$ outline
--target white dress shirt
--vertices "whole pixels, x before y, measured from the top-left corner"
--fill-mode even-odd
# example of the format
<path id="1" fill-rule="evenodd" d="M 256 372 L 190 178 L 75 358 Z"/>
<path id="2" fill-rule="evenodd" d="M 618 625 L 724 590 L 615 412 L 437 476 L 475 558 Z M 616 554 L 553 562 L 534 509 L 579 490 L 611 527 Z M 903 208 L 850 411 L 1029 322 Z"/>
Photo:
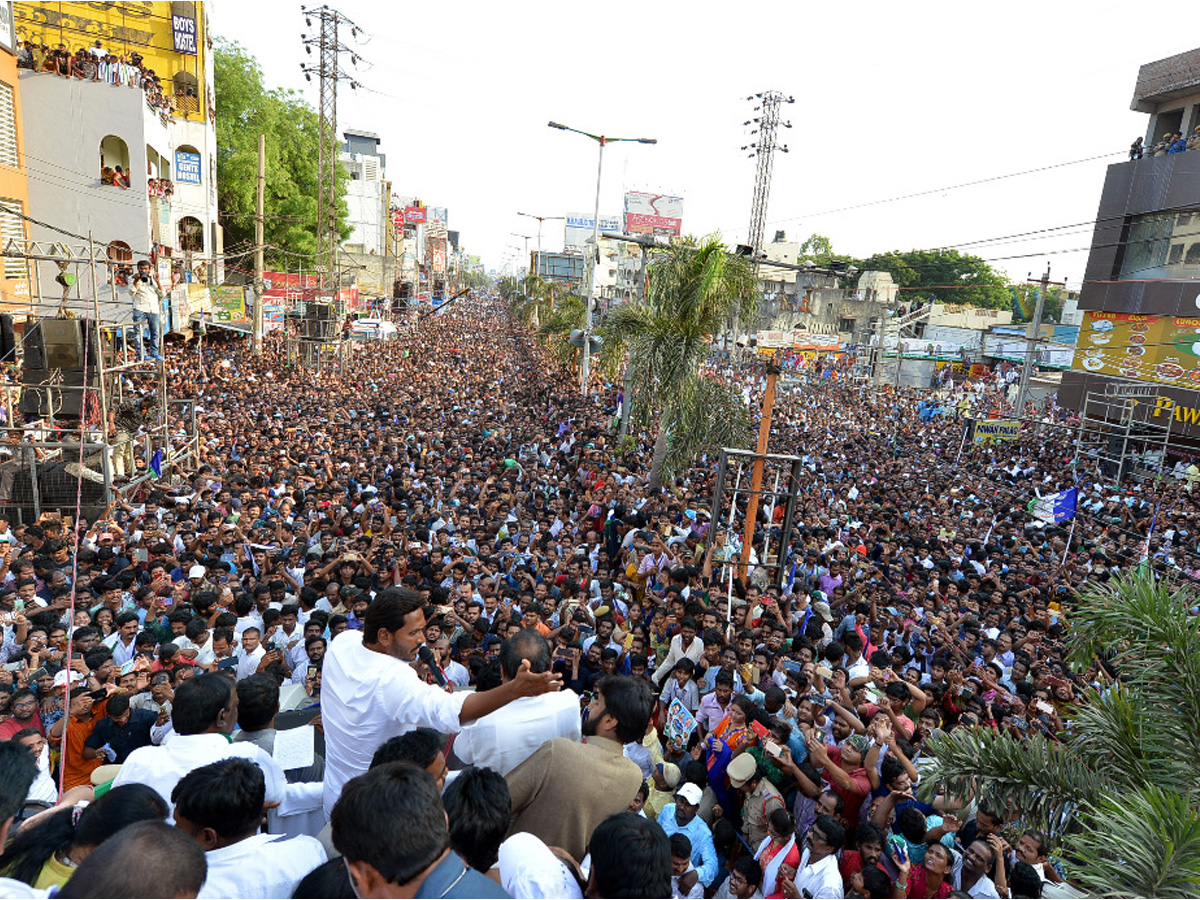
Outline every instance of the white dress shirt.
<path id="1" fill-rule="evenodd" d="M 457 661 L 451 660 L 444 668 L 444 672 L 447 678 L 455 687 L 464 689 L 470 686 L 470 673 L 468 669 Z"/>
<path id="2" fill-rule="evenodd" d="M 147 746 L 136 749 L 130 754 L 113 783 L 114 787 L 131 783 L 141 783 L 154 788 L 173 811 L 171 795 L 178 782 L 191 771 L 207 764 L 234 757 L 247 759 L 258 765 L 263 772 L 266 785 L 265 801 L 280 803 L 285 799 L 286 779 L 283 771 L 270 755 L 253 743 L 245 742 L 231 743 L 225 735 L 216 733 L 181 735 L 172 731 L 161 746 Z M 168 817 L 168 822 L 174 823 L 173 815 Z"/>
<path id="3" fill-rule="evenodd" d="M 327 814 L 331 812 L 345 783 L 355 776 L 365 773 L 376 750 L 388 739 L 422 727 L 430 727 L 448 735 L 460 731 L 461 709 L 469 694 L 464 692 L 451 693 L 422 681 L 410 664 L 364 647 L 362 631 L 348 629 L 332 640 L 323 661 L 321 709 L 326 745 L 324 807 Z"/>
<path id="4" fill-rule="evenodd" d="M 703 656 L 704 648 L 704 643 L 700 635 L 695 635 L 686 650 L 682 647 L 682 635 L 676 634 L 671 640 L 668 653 L 665 659 L 655 670 L 652 677 L 656 683 L 661 684 L 661 678 L 667 673 L 680 661 L 685 658 L 691 659 L 693 663 L 698 663 Z"/>
<path id="5" fill-rule="evenodd" d="M 240 681 L 256 673 L 258 668 L 265 653 L 264 647 L 260 643 L 253 652 L 247 653 L 241 648 L 237 652 L 238 662 L 236 672 L 237 681 Z"/>
<path id="6" fill-rule="evenodd" d="M 837 855 L 832 854 L 809 866 L 810 849 L 805 848 L 801 856 L 800 865 L 793 880 L 796 887 L 802 895 L 820 900 L 841 900 L 844 896 L 843 880 L 840 873 Z"/>
<path id="7" fill-rule="evenodd" d="M 564 690 L 537 696 L 520 698 L 464 727 L 454 743 L 454 752 L 463 763 L 489 768 L 505 776 L 523 762 L 546 742 L 561 736 L 578 742 L 581 738 L 581 719 L 580 698 L 573 690 Z"/>
<path id="8" fill-rule="evenodd" d="M 269 898 L 290 897 L 301 879 L 328 859 L 320 841 L 304 835 L 287 839 L 266 834 L 257 834 L 228 846 L 206 852 L 207 877 L 197 897 L 202 898 Z"/>
<path id="9" fill-rule="evenodd" d="M 122 643 L 120 631 L 115 631 L 102 641 L 105 646 L 112 650 L 112 661 L 115 667 L 119 667 L 133 660 L 136 656 L 136 639 L 131 639 L 128 646 Z"/>

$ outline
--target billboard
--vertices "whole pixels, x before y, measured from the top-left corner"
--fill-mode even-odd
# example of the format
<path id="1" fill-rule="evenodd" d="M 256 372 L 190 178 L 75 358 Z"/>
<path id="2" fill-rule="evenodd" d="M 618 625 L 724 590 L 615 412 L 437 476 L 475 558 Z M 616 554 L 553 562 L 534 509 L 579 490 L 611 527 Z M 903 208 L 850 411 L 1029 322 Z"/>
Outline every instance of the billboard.
<path id="1" fill-rule="evenodd" d="M 427 207 L 406 207 L 404 213 L 404 220 L 406 224 L 423 224 L 427 222 Z"/>
<path id="2" fill-rule="evenodd" d="M 1087 311 L 1081 326 L 1072 369 L 1098 374 L 1200 390 L 1200 317 L 1180 317 Z"/>
<path id="3" fill-rule="evenodd" d="M 448 208 L 428 207 L 428 223 L 445 227 L 448 222 Z"/>
<path id="4" fill-rule="evenodd" d="M 590 244 L 594 228 L 594 216 L 590 213 L 568 213 L 566 217 L 564 246 L 568 248 L 582 248 Z M 614 232 L 622 232 L 622 225 L 620 216 L 612 216 L 600 215 L 599 233 L 607 231 Z"/>
<path id="5" fill-rule="evenodd" d="M 446 239 L 438 237 L 428 237 L 426 243 L 426 255 L 434 276 L 443 276 L 446 270 Z"/>
<path id="6" fill-rule="evenodd" d="M 676 236 L 681 235 L 683 199 L 679 197 L 641 192 L 627 192 L 624 199 L 625 229 L 628 233 L 635 233 Z"/>
<path id="7" fill-rule="evenodd" d="M 213 321 L 227 323 L 245 322 L 247 318 L 245 295 L 245 288 L 241 286 L 211 286 L 209 290 L 212 305 Z"/>

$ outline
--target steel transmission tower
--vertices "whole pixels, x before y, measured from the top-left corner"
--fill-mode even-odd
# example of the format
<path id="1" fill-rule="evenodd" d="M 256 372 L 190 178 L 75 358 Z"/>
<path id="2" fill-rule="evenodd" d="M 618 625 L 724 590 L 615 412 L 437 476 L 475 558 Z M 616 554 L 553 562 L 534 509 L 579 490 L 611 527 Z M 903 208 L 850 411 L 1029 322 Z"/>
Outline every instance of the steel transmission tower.
<path id="1" fill-rule="evenodd" d="M 794 98 L 777 91 L 767 91 L 755 94 L 745 99 L 757 103 L 752 110 L 758 114 L 745 122 L 745 126 L 754 126 L 750 133 L 756 136 L 755 140 L 741 149 L 748 151 L 749 158 L 758 157 L 752 205 L 748 242 L 756 268 L 762 245 L 773 169 L 774 151 L 788 152 L 788 146 L 776 144 L 776 132 L 778 127 L 791 128 L 791 122 L 780 122 L 780 108 L 783 103 L 794 104 Z"/>
<path id="2" fill-rule="evenodd" d="M 335 275 L 339 242 L 337 225 L 338 185 L 337 92 L 339 81 L 347 81 L 352 90 L 360 86 L 354 77 L 340 67 L 340 54 L 349 54 L 351 65 L 356 68 L 362 57 L 339 40 L 339 29 L 349 29 L 352 38 L 357 40 L 362 30 L 348 18 L 333 8 L 323 5 L 317 8 L 301 7 L 307 27 L 312 29 L 317 21 L 317 34 L 302 33 L 302 41 L 307 54 L 312 56 L 316 47 L 317 64 L 301 63 L 301 68 L 310 83 L 315 75 L 319 78 L 319 138 L 318 161 L 317 246 L 316 262 L 318 267 L 325 267 L 325 281 L 336 290 L 340 288 Z"/>

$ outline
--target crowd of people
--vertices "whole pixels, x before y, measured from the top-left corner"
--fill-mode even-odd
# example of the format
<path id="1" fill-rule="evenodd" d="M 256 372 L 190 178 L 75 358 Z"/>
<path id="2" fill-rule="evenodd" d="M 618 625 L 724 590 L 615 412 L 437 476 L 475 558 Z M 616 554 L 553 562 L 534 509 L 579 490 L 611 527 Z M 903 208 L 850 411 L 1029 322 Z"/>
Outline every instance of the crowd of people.
<path id="1" fill-rule="evenodd" d="M 321 375 L 289 365 L 282 342 L 269 340 L 260 358 L 239 342 L 166 350 L 172 392 L 198 403 L 203 432 L 200 466 L 79 522 L 55 518 L 22 527 L 2 520 L 0 687 L 0 896 L 58 896 L 1007 897 L 1066 895 L 1071 870 L 1017 809 L 999 808 L 931 786 L 930 739 L 961 728 L 1061 739 L 1068 708 L 1113 673 L 1067 665 L 1064 643 L 1077 590 L 1142 563 L 1180 572 L 1196 567 L 1200 509 L 1182 481 L 1121 490 L 1084 482 L 1075 523 L 1044 523 L 1027 510 L 1029 498 L 1077 484 L 1072 432 L 1053 408 L 1014 442 L 964 448 L 957 416 L 921 416 L 922 397 L 809 373 L 776 400 L 769 450 L 803 459 L 794 533 L 781 535 L 786 497 L 764 496 L 746 570 L 739 566 L 745 490 L 713 522 L 714 458 L 670 474 L 661 493 L 647 490 L 653 435 L 621 443 L 612 429 L 616 392 L 597 384 L 588 398 L 494 296 L 463 298 L 394 341 L 368 343 Z M 767 378 L 760 364 L 713 364 L 707 375 L 742 385 L 756 410 Z M 1007 386 L 999 378 L 979 386 L 943 385 L 985 406 Z"/>
<path id="2" fill-rule="evenodd" d="M 1150 148 L 1149 155 L 1155 157 L 1170 155 L 1200 149 L 1200 126 L 1195 126 L 1192 134 L 1185 137 L 1182 132 L 1165 132 L 1161 139 Z M 1129 160 L 1141 160 L 1147 154 L 1142 137 L 1137 137 L 1131 146 Z"/>
<path id="3" fill-rule="evenodd" d="M 161 77 L 144 65 L 144 57 L 135 51 L 127 53 L 115 53 L 105 48 L 98 38 L 91 47 L 80 47 L 73 54 L 66 45 L 60 43 L 55 47 L 29 40 L 18 42 L 17 67 L 61 77 L 142 89 L 145 93 L 147 104 L 162 115 L 171 116 L 175 108 L 169 92 L 164 92 Z"/>

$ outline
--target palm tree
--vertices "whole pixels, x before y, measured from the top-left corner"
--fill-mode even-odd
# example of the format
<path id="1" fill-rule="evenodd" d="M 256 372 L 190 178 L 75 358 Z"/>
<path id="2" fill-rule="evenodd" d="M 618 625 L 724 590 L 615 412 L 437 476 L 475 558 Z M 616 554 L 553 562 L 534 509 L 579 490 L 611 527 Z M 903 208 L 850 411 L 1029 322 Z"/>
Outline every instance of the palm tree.
<path id="1" fill-rule="evenodd" d="M 575 295 L 568 295 L 558 301 L 541 324 L 538 332 L 546 341 L 552 357 L 564 368 L 573 367 L 577 350 L 570 342 L 569 338 L 571 331 L 584 329 L 586 322 L 586 307 L 582 298 Z"/>
<path id="2" fill-rule="evenodd" d="M 923 781 L 925 793 L 938 786 L 951 796 L 972 797 L 997 809 L 1020 811 L 1023 827 L 1037 827 L 1048 833 L 1072 863 L 1071 878 L 1092 896 L 1190 897 L 1200 895 L 1200 619 L 1188 611 L 1197 603 L 1195 588 L 1172 586 L 1148 573 L 1136 573 L 1088 587 L 1070 618 L 1069 658 L 1078 671 L 1104 662 L 1116 670 L 1116 680 L 1102 690 L 1093 689 L 1064 719 L 1064 731 L 1057 742 L 1039 737 L 1023 740 L 986 730 L 958 729 L 930 743 L 935 763 Z"/>
<path id="3" fill-rule="evenodd" d="M 749 415 L 738 397 L 722 384 L 699 375 L 699 366 L 708 354 L 712 338 L 734 314 L 748 320 L 756 306 L 753 271 L 745 260 L 729 253 L 716 235 L 699 239 L 689 236 L 661 253 L 651 269 L 649 289 L 645 305 L 624 304 L 609 312 L 601 329 L 608 352 L 618 358 L 627 350 L 633 423 L 641 428 L 656 428 L 650 478 L 650 490 L 658 490 L 663 479 L 700 453 L 725 445 L 746 443 L 749 433 Z"/>

